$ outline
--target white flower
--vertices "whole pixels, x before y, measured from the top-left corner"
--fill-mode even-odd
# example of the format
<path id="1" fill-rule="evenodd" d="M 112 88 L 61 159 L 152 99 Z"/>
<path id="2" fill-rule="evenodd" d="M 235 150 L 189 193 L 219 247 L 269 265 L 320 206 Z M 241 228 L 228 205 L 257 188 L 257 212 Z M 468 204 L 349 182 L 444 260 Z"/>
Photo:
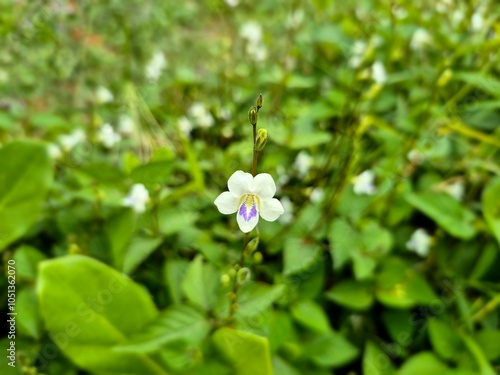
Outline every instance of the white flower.
<path id="1" fill-rule="evenodd" d="M 190 134 L 193 128 L 191 122 L 187 117 L 183 116 L 178 119 L 178 125 L 179 129 L 184 135 L 187 139 L 190 139 Z"/>
<path id="2" fill-rule="evenodd" d="M 109 123 L 104 123 L 100 128 L 98 132 L 98 138 L 101 143 L 107 148 L 111 148 L 117 143 L 121 140 L 121 135 L 116 132 L 115 132 L 113 128 Z"/>
<path id="3" fill-rule="evenodd" d="M 447 181 L 441 182 L 436 188 L 437 191 L 443 192 L 449 195 L 458 201 L 462 201 L 465 193 L 465 185 L 463 179 L 459 178 L 455 178 Z"/>
<path id="4" fill-rule="evenodd" d="M 293 11 L 288 14 L 286 24 L 287 28 L 294 29 L 298 27 L 303 22 L 305 14 L 304 15 L 304 10 L 300 8 L 299 8 L 294 11 Z"/>
<path id="5" fill-rule="evenodd" d="M 206 128 L 213 126 L 214 120 L 211 114 L 205 107 L 203 103 L 199 102 L 194 102 L 188 111 L 189 116 L 193 118 L 194 121 L 199 127 Z"/>
<path id="6" fill-rule="evenodd" d="M 359 175 L 353 178 L 353 182 L 354 186 L 353 189 L 355 194 L 362 195 L 360 194 L 372 195 L 376 193 L 376 187 L 374 186 L 374 182 L 375 176 L 372 170 L 366 170 Z"/>
<path id="7" fill-rule="evenodd" d="M 362 64 L 364 57 L 365 52 L 368 46 L 366 42 L 362 40 L 358 40 L 354 42 L 354 43 L 351 50 L 351 57 L 349 58 L 348 65 L 352 68 L 357 68 Z"/>
<path id="8" fill-rule="evenodd" d="M 133 133 L 135 128 L 135 124 L 133 120 L 130 116 L 126 115 L 121 115 L 119 118 L 118 122 L 118 126 L 119 132 L 125 136 L 129 136 Z"/>
<path id="9" fill-rule="evenodd" d="M 293 212 L 293 204 L 289 198 L 287 197 L 283 197 L 280 201 L 283 207 L 284 211 L 284 212 L 278 219 L 279 222 L 283 224 L 288 224 L 292 222 L 294 217 Z"/>
<path id="10" fill-rule="evenodd" d="M 313 159 L 308 153 L 304 151 L 300 151 L 297 156 L 294 162 L 294 169 L 296 169 L 300 177 L 305 177 L 308 173 L 310 169 L 313 162 Z"/>
<path id="11" fill-rule="evenodd" d="M 471 30 L 475 32 L 479 31 L 483 28 L 484 24 L 484 20 L 483 13 L 482 9 L 480 9 L 475 11 L 471 18 L 470 26 Z"/>
<path id="12" fill-rule="evenodd" d="M 276 191 L 276 185 L 271 175 L 264 173 L 259 174 L 254 177 L 250 174 L 239 170 L 234 173 L 228 180 L 228 191 L 221 193 L 214 202 L 220 212 L 224 214 L 230 214 L 237 213 L 236 218 L 240 229 L 245 233 L 252 231 L 256 226 L 260 217 L 267 221 L 275 221 L 278 217 L 284 213 L 284 209 L 279 200 L 273 197 Z"/>
<path id="13" fill-rule="evenodd" d="M 320 203 L 324 198 L 324 192 L 322 188 L 318 187 L 317 187 L 313 189 L 310 194 L 310 201 L 313 203 Z"/>
<path id="14" fill-rule="evenodd" d="M 86 137 L 85 132 L 81 129 L 77 129 L 72 132 L 72 133 L 65 135 L 60 136 L 59 138 L 59 142 L 63 150 L 67 152 L 74 148 L 75 146 L 81 142 L 85 141 Z"/>
<path id="15" fill-rule="evenodd" d="M 133 211 L 139 214 L 145 212 L 146 208 L 146 204 L 149 200 L 149 193 L 143 184 L 134 184 L 131 188 L 129 193 L 123 200 L 123 205 L 127 207 L 131 207 Z"/>
<path id="16" fill-rule="evenodd" d="M 371 74 L 372 78 L 376 83 L 381 84 L 381 85 L 385 83 L 387 79 L 386 71 L 384 66 L 382 62 L 378 61 L 375 61 L 372 66 L 371 69 Z"/>
<path id="17" fill-rule="evenodd" d="M 163 70 L 167 65 L 167 61 L 164 55 L 161 51 L 155 51 L 152 57 L 146 66 L 146 78 L 153 80 L 157 80 L 160 76 Z"/>
<path id="18" fill-rule="evenodd" d="M 232 7 L 235 7 L 239 4 L 239 0 L 225 0 L 226 4 Z"/>
<path id="19" fill-rule="evenodd" d="M 51 158 L 51 159 L 56 160 L 60 159 L 62 155 L 62 151 L 60 147 L 56 143 L 52 143 L 48 145 L 48 153 Z"/>
<path id="20" fill-rule="evenodd" d="M 417 149 L 413 149 L 409 151 L 407 155 L 407 159 L 411 162 L 417 165 L 418 165 L 422 164 L 425 160 L 425 154 L 421 151 Z"/>
<path id="21" fill-rule="evenodd" d="M 262 29 L 261 25 L 257 23 L 252 21 L 248 21 L 241 26 L 240 31 L 240 36 L 248 41 L 249 43 L 256 44 L 260 43 L 262 39 Z"/>
<path id="22" fill-rule="evenodd" d="M 419 255 L 423 257 L 427 256 L 432 242 L 432 239 L 425 230 L 420 228 L 420 229 L 415 230 L 410 239 L 406 244 L 407 249 L 415 252 Z"/>
<path id="23" fill-rule="evenodd" d="M 421 50 L 423 49 L 432 42 L 432 37 L 426 30 L 422 28 L 418 28 L 414 33 L 411 39 L 410 44 L 410 48 L 414 50 Z"/>
<path id="24" fill-rule="evenodd" d="M 105 87 L 101 86 L 96 90 L 95 95 L 97 102 L 102 104 L 110 102 L 114 100 L 114 97 L 111 91 Z"/>

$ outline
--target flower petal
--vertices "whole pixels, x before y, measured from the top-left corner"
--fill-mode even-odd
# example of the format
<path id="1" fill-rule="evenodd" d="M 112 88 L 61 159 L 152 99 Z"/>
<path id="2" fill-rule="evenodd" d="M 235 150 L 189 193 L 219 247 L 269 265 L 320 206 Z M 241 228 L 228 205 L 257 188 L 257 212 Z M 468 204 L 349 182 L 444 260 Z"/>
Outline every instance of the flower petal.
<path id="1" fill-rule="evenodd" d="M 275 221 L 278 217 L 284 213 L 284 209 L 280 201 L 275 198 L 270 199 L 265 199 L 261 200 L 261 208 L 260 215 L 264 220 L 269 221 Z"/>
<path id="2" fill-rule="evenodd" d="M 253 177 L 250 173 L 246 173 L 240 170 L 238 170 L 232 174 L 228 181 L 228 186 L 229 190 L 235 197 L 239 198 L 244 195 L 250 192 L 251 185 L 252 183 Z"/>
<path id="3" fill-rule="evenodd" d="M 274 181 L 271 175 L 267 173 L 262 173 L 255 176 L 252 183 L 251 190 L 252 188 L 252 193 L 258 195 L 260 198 L 265 199 L 272 198 L 276 192 L 276 186 Z"/>
<path id="4" fill-rule="evenodd" d="M 256 196 L 251 195 L 247 195 L 241 204 L 238 210 L 237 215 L 237 222 L 242 232 L 247 233 L 254 229 L 257 224 L 259 219 L 258 200 Z"/>
<path id="5" fill-rule="evenodd" d="M 238 209 L 238 198 L 235 197 L 232 193 L 228 192 L 223 192 L 218 196 L 214 202 L 218 209 L 222 214 L 230 214 L 235 213 Z"/>

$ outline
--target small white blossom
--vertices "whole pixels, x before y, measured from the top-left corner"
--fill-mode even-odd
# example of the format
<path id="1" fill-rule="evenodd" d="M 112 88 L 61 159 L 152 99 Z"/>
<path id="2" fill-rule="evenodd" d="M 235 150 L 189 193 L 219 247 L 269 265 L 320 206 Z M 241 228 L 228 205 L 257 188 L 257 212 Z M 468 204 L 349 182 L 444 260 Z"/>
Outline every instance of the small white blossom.
<path id="1" fill-rule="evenodd" d="M 462 201 L 465 193 L 465 186 L 464 182 L 462 178 L 455 178 L 452 180 L 445 181 L 437 185 L 435 190 L 446 193 L 458 201 Z"/>
<path id="2" fill-rule="evenodd" d="M 377 83 L 382 85 L 386 82 L 387 78 L 386 71 L 383 63 L 379 61 L 375 61 L 372 66 L 371 69 L 371 75 L 373 80 Z"/>
<path id="3" fill-rule="evenodd" d="M 230 214 L 237 213 L 236 217 L 240 230 L 245 233 L 252 231 L 256 226 L 260 217 L 267 221 L 275 221 L 278 217 L 284 213 L 284 209 L 279 200 L 273 197 L 276 192 L 276 185 L 271 175 L 264 173 L 259 174 L 254 177 L 249 173 L 238 170 L 228 180 L 228 191 L 221 193 L 214 202 L 218 209 L 223 214 Z"/>
<path id="4" fill-rule="evenodd" d="M 133 211 L 139 214 L 146 211 L 146 204 L 149 200 L 149 193 L 143 184 L 134 184 L 131 188 L 128 195 L 123 199 L 123 205 L 127 207 L 131 207 Z"/>
<path id="5" fill-rule="evenodd" d="M 287 19 L 286 24 L 287 28 L 294 29 L 298 28 L 302 23 L 304 19 L 305 14 L 303 8 L 299 8 L 289 13 Z"/>
<path id="6" fill-rule="evenodd" d="M 484 19 L 483 10 L 481 9 L 477 9 L 473 14 L 471 18 L 470 27 L 471 31 L 476 32 L 481 31 L 484 25 Z"/>
<path id="7" fill-rule="evenodd" d="M 179 129 L 187 139 L 190 139 L 192 128 L 193 128 L 191 122 L 187 117 L 183 116 L 179 118 L 177 122 Z"/>
<path id="8" fill-rule="evenodd" d="M 424 229 L 418 228 L 420 229 L 415 230 L 410 239 L 406 244 L 407 249 L 414 252 L 423 257 L 427 256 L 429 252 L 430 247 L 432 243 L 432 239 Z"/>
<path id="9" fill-rule="evenodd" d="M 233 8 L 239 5 L 239 0 L 225 0 L 226 4 Z"/>
<path id="10" fill-rule="evenodd" d="M 210 112 L 206 109 L 203 103 L 199 102 L 194 102 L 188 111 L 188 115 L 192 118 L 196 125 L 203 128 L 208 128 L 214 125 L 214 119 Z"/>
<path id="11" fill-rule="evenodd" d="M 153 80 L 157 80 L 160 76 L 163 70 L 167 65 L 167 61 L 164 55 L 161 51 L 155 51 L 152 57 L 146 66 L 146 78 Z"/>
<path id="12" fill-rule="evenodd" d="M 52 160 L 57 160 L 61 158 L 63 153 L 62 152 L 61 148 L 56 143 L 52 143 L 48 145 L 48 153 Z"/>
<path id="13" fill-rule="evenodd" d="M 114 96 L 111 91 L 108 88 L 101 86 L 96 90 L 95 95 L 96 101 L 101 104 L 102 104 L 114 101 Z"/>
<path id="14" fill-rule="evenodd" d="M 426 30 L 422 28 L 418 28 L 414 33 L 411 39 L 410 44 L 410 48 L 413 50 L 423 50 L 426 46 L 431 44 L 432 42 L 432 37 Z"/>
<path id="15" fill-rule="evenodd" d="M 421 165 L 425 160 L 425 154 L 421 151 L 417 149 L 413 149 L 409 151 L 407 155 L 407 159 L 411 162 L 417 165 Z"/>
<path id="16" fill-rule="evenodd" d="M 118 129 L 121 134 L 125 136 L 129 136 L 133 134 L 135 128 L 135 124 L 133 120 L 130 116 L 126 115 L 122 115 L 119 117 L 118 124 Z"/>
<path id="17" fill-rule="evenodd" d="M 282 187 L 289 182 L 290 178 L 290 177 L 287 170 L 283 165 L 279 165 L 276 169 L 276 173 L 278 176 L 276 184 L 280 188 Z"/>
<path id="18" fill-rule="evenodd" d="M 313 203 L 319 203 L 323 201 L 324 197 L 324 192 L 322 188 L 319 187 L 315 187 L 311 192 L 310 197 L 310 201 Z"/>
<path id="19" fill-rule="evenodd" d="M 109 149 L 111 148 L 122 139 L 119 133 L 115 132 L 113 128 L 109 123 L 104 123 L 100 128 L 97 135 L 99 140 L 104 146 L 105 147 Z"/>
<path id="20" fill-rule="evenodd" d="M 84 141 L 85 141 L 86 137 L 85 132 L 81 129 L 77 129 L 72 132 L 72 133 L 65 135 L 63 135 L 59 137 L 59 143 L 64 151 L 69 151 L 75 147 L 75 146 Z"/>
<path id="21" fill-rule="evenodd" d="M 262 26 L 254 21 L 249 21 L 244 23 L 240 29 L 240 36 L 247 41 L 246 48 L 246 52 L 253 57 L 255 61 L 262 61 L 266 59 L 268 54 L 267 49 L 263 43 L 262 37 L 263 35 Z"/>
<path id="22" fill-rule="evenodd" d="M 348 65 L 352 68 L 358 68 L 362 63 L 364 59 L 364 56 L 368 46 L 366 42 L 362 40 L 358 40 L 354 42 L 354 43 L 351 50 L 351 56 L 348 61 Z"/>
<path id="23" fill-rule="evenodd" d="M 305 151 L 300 151 L 297 156 L 294 162 L 294 169 L 297 170 L 298 174 L 301 178 L 305 177 L 308 173 L 313 163 L 313 158 Z"/>
<path id="24" fill-rule="evenodd" d="M 353 189 L 355 194 L 360 195 L 364 194 L 367 195 L 372 195 L 376 193 L 376 188 L 374 184 L 375 174 L 370 170 L 366 170 L 359 175 L 353 178 L 353 182 L 354 186 Z"/>

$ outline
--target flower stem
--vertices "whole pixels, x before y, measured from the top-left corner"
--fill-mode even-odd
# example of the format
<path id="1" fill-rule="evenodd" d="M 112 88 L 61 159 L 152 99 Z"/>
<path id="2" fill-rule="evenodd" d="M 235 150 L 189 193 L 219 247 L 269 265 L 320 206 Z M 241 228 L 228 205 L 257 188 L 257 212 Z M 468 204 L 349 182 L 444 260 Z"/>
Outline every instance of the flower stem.
<path id="1" fill-rule="evenodd" d="M 256 148 L 257 128 L 257 124 L 253 125 L 253 156 L 252 171 L 252 175 L 254 176 L 256 175 L 257 161 L 257 156 L 258 152 Z"/>
<path id="2" fill-rule="evenodd" d="M 239 277 L 235 276 L 232 288 L 230 295 L 230 309 L 228 318 L 228 322 L 231 324 L 234 320 L 234 315 L 236 311 L 237 307 L 237 295 L 239 288 L 240 283 L 238 282 L 238 278 Z M 245 250 L 250 240 L 250 233 L 246 233 L 244 239 L 244 245 L 241 254 L 240 259 L 236 267 L 238 270 L 244 267 L 245 261 L 246 252 Z"/>

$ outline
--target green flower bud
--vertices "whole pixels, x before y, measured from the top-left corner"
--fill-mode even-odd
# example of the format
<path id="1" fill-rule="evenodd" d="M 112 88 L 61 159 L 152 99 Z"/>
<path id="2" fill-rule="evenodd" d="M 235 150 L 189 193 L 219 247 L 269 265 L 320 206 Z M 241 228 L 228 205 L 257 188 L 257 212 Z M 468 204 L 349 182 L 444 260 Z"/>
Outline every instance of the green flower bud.
<path id="1" fill-rule="evenodd" d="M 257 249 L 259 242 L 259 237 L 256 237 L 249 241 L 249 242 L 245 248 L 244 250 L 245 254 L 249 256 L 250 255 Z"/>
<path id="2" fill-rule="evenodd" d="M 220 280 L 222 285 L 225 287 L 227 287 L 229 285 L 231 278 L 227 273 L 222 275 Z"/>
<path id="3" fill-rule="evenodd" d="M 267 141 L 268 136 L 267 135 L 267 130 L 265 129 L 259 129 L 257 135 L 256 139 L 256 143 L 255 147 L 257 151 L 262 151 L 264 148 Z"/>
<path id="4" fill-rule="evenodd" d="M 253 256 L 253 260 L 255 264 L 260 264 L 262 262 L 263 258 L 263 254 L 260 252 L 256 252 Z"/>
<path id="5" fill-rule="evenodd" d="M 437 84 L 439 87 L 443 87 L 447 85 L 451 78 L 452 78 L 453 74 L 452 70 L 448 69 L 446 69 L 440 76 L 437 82 Z"/>
<path id="6" fill-rule="evenodd" d="M 237 279 L 240 284 L 245 282 L 246 281 L 250 278 L 250 270 L 246 267 L 242 268 L 237 272 Z"/>
<path id="7" fill-rule="evenodd" d="M 260 109 L 263 105 L 263 98 L 262 94 L 260 94 L 257 99 L 256 101 L 257 109 Z"/>
<path id="8" fill-rule="evenodd" d="M 257 123 L 258 115 L 257 108 L 253 106 L 250 109 L 248 114 L 250 123 L 253 125 L 256 125 Z"/>

